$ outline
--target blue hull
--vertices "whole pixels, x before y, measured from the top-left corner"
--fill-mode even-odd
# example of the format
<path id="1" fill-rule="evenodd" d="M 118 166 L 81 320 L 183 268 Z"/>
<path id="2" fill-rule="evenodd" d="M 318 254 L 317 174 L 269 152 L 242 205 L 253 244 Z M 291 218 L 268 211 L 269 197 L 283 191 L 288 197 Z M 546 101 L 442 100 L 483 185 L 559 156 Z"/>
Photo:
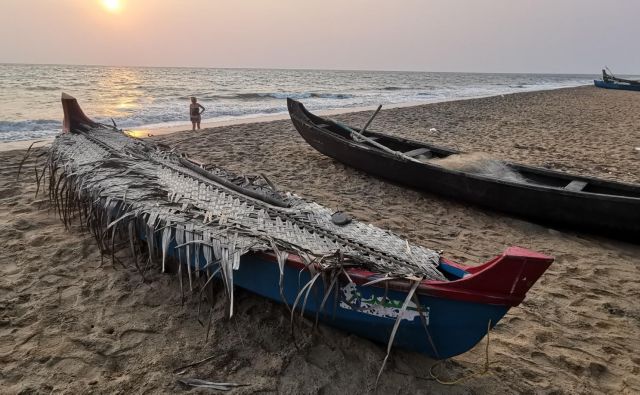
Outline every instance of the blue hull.
<path id="1" fill-rule="evenodd" d="M 640 85 L 634 85 L 617 83 L 605 82 L 601 80 L 594 80 L 594 85 L 597 87 L 609 89 L 625 90 L 636 91 L 640 91 Z"/>
<path id="2" fill-rule="evenodd" d="M 420 307 L 424 313 L 425 327 L 415 304 L 411 303 L 400 323 L 393 346 L 426 354 L 433 358 L 439 359 L 448 358 L 466 352 L 474 346 L 486 335 L 489 321 L 492 327 L 505 315 L 509 307 L 503 306 L 450 300 L 434 297 L 419 295 Z M 364 287 L 346 282 L 340 285 L 337 304 L 332 293 L 319 317 L 321 322 L 386 345 L 388 341 L 402 304 L 407 296 L 406 292 L 388 290 L 387 297 L 390 301 L 382 305 L 385 292 L 385 288 L 370 286 Z M 279 275 L 278 265 L 255 255 L 249 255 L 242 258 L 240 269 L 234 272 L 234 281 L 235 285 L 278 302 L 282 301 L 278 287 Z M 299 291 L 311 278 L 307 270 L 300 273 L 297 269 L 285 265 L 284 278 L 284 295 L 290 307 L 294 302 Z M 304 312 L 308 317 L 315 318 L 321 304 L 325 288 L 322 280 L 318 279 L 310 292 Z"/>
<path id="3" fill-rule="evenodd" d="M 444 359 L 464 353 L 476 345 L 487 333 L 489 323 L 492 328 L 506 313 L 511 306 L 452 300 L 417 294 L 420 306 L 411 302 L 404 314 L 396 334 L 393 346 L 425 354 L 436 359 Z M 304 315 L 314 320 L 318 314 L 319 321 L 384 345 L 388 343 L 393 328 L 407 293 L 375 286 L 360 286 L 345 280 L 339 282 L 326 301 L 322 313 L 320 309 L 326 288 L 330 287 L 330 281 L 325 284 L 320 276 L 309 292 L 304 311 Z M 279 284 L 280 276 L 277 262 L 262 254 L 248 254 L 241 257 L 240 269 L 232 271 L 234 285 L 282 304 Z M 312 277 L 308 270 L 304 270 L 284 264 L 283 294 L 289 307 L 293 306 L 300 291 Z M 469 273 L 444 263 L 440 267 L 453 279 L 460 278 Z M 201 268 L 207 264 L 201 251 L 198 257 L 191 256 L 192 271 L 197 265 Z M 175 238 L 169 245 L 168 254 L 185 262 L 186 253 L 175 254 Z M 304 299 L 304 293 L 296 306 L 296 315 L 300 314 Z M 215 272 L 220 266 L 212 264 L 211 271 Z M 419 309 L 423 312 L 421 319 Z"/>

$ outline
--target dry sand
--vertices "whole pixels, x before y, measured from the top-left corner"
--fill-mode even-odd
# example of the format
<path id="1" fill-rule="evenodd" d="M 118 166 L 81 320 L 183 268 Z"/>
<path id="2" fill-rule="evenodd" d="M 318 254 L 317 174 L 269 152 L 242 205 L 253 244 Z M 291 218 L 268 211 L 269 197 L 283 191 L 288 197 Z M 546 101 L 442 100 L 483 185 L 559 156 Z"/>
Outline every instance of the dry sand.
<path id="1" fill-rule="evenodd" d="M 25 151 L 1 152 L 2 170 L 0 184 L 0 393 L 175 393 L 184 390 L 175 381 L 182 376 L 250 384 L 232 393 L 362 393 L 370 391 L 384 354 L 383 347 L 322 325 L 316 334 L 306 330 L 298 334 L 299 350 L 291 343 L 287 313 L 280 305 L 238 290 L 237 315 L 231 320 L 224 319 L 224 302 L 217 303 L 210 339 L 196 320 L 197 303 L 190 299 L 181 307 L 177 277 L 152 270 L 144 282 L 134 268 L 103 262 L 91 237 L 76 228 L 66 231 L 55 215 L 35 200 L 34 161 L 29 159 L 25 175 L 17 182 L 15 172 Z M 311 149 L 285 120 L 267 123 L 238 125 L 159 137 L 166 144 L 192 137 L 178 147 L 198 159 L 245 173 L 265 172 L 281 189 L 286 189 L 394 231 L 428 247 L 444 250 L 447 257 L 475 265 L 501 252 L 506 246 L 519 245 L 556 256 L 556 261 L 519 306 L 511 310 L 491 334 L 490 373 L 448 387 L 428 378 L 433 359 L 395 350 L 380 384 L 379 393 L 634 393 L 640 393 L 640 247 L 584 234 L 558 231 L 387 183 L 331 160 Z M 372 128 L 470 151 L 487 152 L 497 157 L 640 184 L 640 103 L 640 94 L 585 87 L 395 109 L 381 112 Z M 484 342 L 471 351 L 444 363 L 443 378 L 452 379 L 483 367 Z M 370 113 L 336 115 L 337 119 L 357 125 L 363 124 Z M 212 356 L 210 360 L 179 375 L 173 369 Z"/>

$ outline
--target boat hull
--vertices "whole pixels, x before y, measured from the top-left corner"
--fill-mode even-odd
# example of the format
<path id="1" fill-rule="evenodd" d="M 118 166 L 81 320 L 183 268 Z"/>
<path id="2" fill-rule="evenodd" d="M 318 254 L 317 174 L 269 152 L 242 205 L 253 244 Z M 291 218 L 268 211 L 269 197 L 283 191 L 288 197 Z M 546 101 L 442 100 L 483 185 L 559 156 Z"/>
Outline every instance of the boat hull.
<path id="1" fill-rule="evenodd" d="M 626 84 L 611 82 L 607 82 L 600 80 L 594 80 L 594 84 L 596 87 L 608 89 L 624 90 L 635 91 L 640 91 L 640 84 L 635 85 L 631 84 Z"/>
<path id="2" fill-rule="evenodd" d="M 517 247 L 509 247 L 503 254 L 477 266 L 465 266 L 441 259 L 440 270 L 448 276 L 450 281 L 421 280 L 402 315 L 393 343 L 394 347 L 424 354 L 435 359 L 445 359 L 467 352 L 483 339 L 510 309 L 521 302 L 530 288 L 552 263 L 554 258 Z M 295 316 L 303 315 L 312 319 L 387 346 L 403 304 L 408 297 L 412 283 L 402 280 L 368 284 L 381 278 L 381 274 L 350 267 L 338 275 L 333 286 L 328 274 L 317 278 L 308 289 L 304 287 L 313 279 L 313 274 L 298 256 L 288 255 L 283 265 L 282 288 L 280 288 L 280 269 L 275 253 L 249 253 L 241 257 L 239 267 L 232 272 L 234 286 L 289 306 L 289 311 L 295 305 Z M 187 254 L 176 242 L 175 231 L 165 253 L 182 265 L 189 265 L 193 274 L 205 275 L 204 268 L 222 280 L 218 265 L 208 265 L 203 251 Z M 161 236 L 155 235 L 154 246 L 161 246 Z M 147 241 L 146 234 L 140 233 L 140 240 Z M 329 295 L 323 303 L 327 289 Z M 138 229 L 145 229 L 141 223 Z"/>
<path id="3" fill-rule="evenodd" d="M 635 242 L 640 241 L 640 188 L 627 184 L 619 184 L 638 196 L 634 198 L 590 193 L 578 193 L 559 187 L 553 188 L 531 184 L 514 183 L 479 175 L 446 169 L 442 167 L 415 161 L 400 160 L 396 157 L 366 145 L 354 143 L 336 134 L 315 127 L 301 109 L 293 108 L 297 102 L 290 101 L 291 118 L 300 135 L 313 147 L 321 153 L 362 171 L 406 186 L 524 218 L 548 225 L 593 232 Z M 584 181 L 595 189 L 608 183 L 601 180 L 523 166 L 518 167 L 536 173 L 541 177 L 565 180 L 565 185 L 574 179 Z M 368 137 L 382 137 L 390 141 L 406 142 L 410 141 L 382 134 L 367 132 Z M 426 144 L 412 142 L 434 150 L 442 149 Z"/>
<path id="4" fill-rule="evenodd" d="M 504 315 L 508 311 L 509 306 L 458 301 L 424 295 L 418 295 L 420 306 L 424 314 L 421 319 L 415 303 L 411 302 L 398 328 L 393 346 L 425 354 L 436 359 L 448 358 L 465 352 L 475 346 Z M 386 290 L 382 287 L 362 286 L 343 281 L 335 292 L 330 295 L 322 312 L 320 308 L 325 290 L 324 281 L 317 280 L 310 292 L 305 308 L 305 315 L 314 320 L 317 313 L 319 320 L 329 325 L 385 345 L 389 340 L 401 306 L 408 293 L 394 290 L 387 290 L 388 300 L 384 300 Z M 282 302 L 278 286 L 279 272 L 277 264 L 257 255 L 249 255 L 242 258 L 240 269 L 234 272 L 234 281 L 237 286 L 277 302 Z M 286 264 L 284 274 L 284 296 L 289 306 L 293 305 L 300 290 L 312 277 L 307 270 L 302 272 Z M 303 302 L 303 296 L 298 303 L 299 308 Z"/>
<path id="5" fill-rule="evenodd" d="M 482 340 L 510 309 L 521 302 L 530 288 L 552 263 L 554 258 L 517 247 L 510 247 L 501 255 L 479 266 L 465 266 L 442 259 L 439 267 L 451 280 L 446 282 L 426 280 L 421 281 L 403 313 L 392 346 L 423 354 L 435 359 L 445 359 L 467 352 Z M 329 275 L 318 277 L 309 288 L 304 287 L 313 279 L 313 274 L 300 258 L 289 254 L 283 265 L 282 288 L 280 288 L 280 269 L 275 253 L 250 253 L 242 256 L 238 269 L 233 270 L 233 285 L 249 292 L 295 308 L 294 319 L 302 314 L 308 318 L 373 341 L 382 345 L 387 345 L 412 284 L 405 280 L 382 282 L 372 285 L 367 283 L 380 279 L 382 274 L 351 268 L 338 275 L 334 284 Z M 183 265 L 189 265 L 194 276 L 206 276 L 205 269 L 222 280 L 219 264 L 208 265 L 203 251 L 187 253 L 176 242 L 174 231 L 165 254 Z M 161 236 L 155 235 L 154 246 L 161 246 Z M 147 242 L 146 233 L 140 233 L 140 239 Z M 156 248 L 155 252 L 161 255 L 162 251 Z"/>
<path id="6" fill-rule="evenodd" d="M 239 268 L 233 271 L 233 285 L 276 302 L 296 308 L 295 316 L 299 317 L 301 311 L 308 318 L 373 341 L 386 346 L 408 294 L 407 289 L 398 289 L 397 284 L 386 286 L 364 285 L 363 281 L 371 281 L 381 277 L 372 273 L 361 275 L 356 271 L 347 270 L 351 277 L 339 276 L 332 288 L 330 279 L 319 276 L 310 288 L 305 289 L 305 285 L 312 280 L 312 275 L 302 262 L 294 258 L 286 261 L 283 267 L 282 294 L 280 287 L 280 268 L 274 255 L 265 253 L 249 253 L 241 258 Z M 450 358 L 468 351 L 481 341 L 484 337 L 519 300 L 509 302 L 502 298 L 492 300 L 474 301 L 475 295 L 447 297 L 446 288 L 450 283 L 441 283 L 446 293 L 438 295 L 438 287 L 425 282 L 416 291 L 401 319 L 393 343 L 394 347 L 425 354 L 434 359 Z M 203 252 L 191 255 L 190 262 L 186 262 L 187 253 L 180 253 L 173 235 L 174 240 L 170 244 L 166 254 L 184 265 L 189 264 L 193 273 L 207 265 Z M 552 258 L 538 255 L 529 257 L 536 274 L 517 268 L 517 260 L 503 263 L 512 270 L 519 270 L 535 281 L 551 263 Z M 479 266 L 466 272 L 465 267 L 443 261 L 442 266 L 457 278 L 473 278 L 472 271 L 483 269 Z M 220 266 L 212 265 L 208 273 L 215 273 Z M 498 280 L 511 285 L 506 275 Z M 487 264 L 494 264 L 505 257 L 499 257 Z M 324 304 L 325 292 L 331 288 Z M 158 237 L 154 245 L 159 245 L 160 241 Z M 483 279 L 482 283 L 492 283 Z M 461 294 L 469 292 L 462 289 Z"/>

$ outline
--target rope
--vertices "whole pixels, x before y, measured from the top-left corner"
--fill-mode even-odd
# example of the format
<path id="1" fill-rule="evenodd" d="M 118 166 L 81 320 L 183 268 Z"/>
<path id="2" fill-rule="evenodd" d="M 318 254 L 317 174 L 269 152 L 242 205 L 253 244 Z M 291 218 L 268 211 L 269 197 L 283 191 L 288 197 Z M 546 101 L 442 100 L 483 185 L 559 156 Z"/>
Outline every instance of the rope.
<path id="1" fill-rule="evenodd" d="M 459 378 L 452 381 L 447 381 L 443 380 L 436 376 L 434 372 L 435 368 L 445 362 L 446 360 L 439 361 L 432 365 L 429 371 L 431 378 L 435 379 L 439 383 L 443 385 L 454 385 L 466 380 L 470 379 L 474 377 L 486 374 L 489 370 L 490 365 L 489 352 L 490 338 L 490 334 L 491 320 L 489 320 L 487 326 L 487 335 L 486 333 L 487 340 L 485 348 L 485 361 L 483 369 L 481 370 Z"/>

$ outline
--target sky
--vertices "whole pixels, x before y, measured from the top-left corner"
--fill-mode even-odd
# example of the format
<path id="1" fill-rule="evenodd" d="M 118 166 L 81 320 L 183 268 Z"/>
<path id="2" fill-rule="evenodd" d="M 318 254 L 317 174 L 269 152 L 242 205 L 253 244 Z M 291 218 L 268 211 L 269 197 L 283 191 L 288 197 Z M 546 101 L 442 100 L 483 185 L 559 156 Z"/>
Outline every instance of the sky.
<path id="1" fill-rule="evenodd" d="M 0 0 L 0 63 L 88 64 L 130 66 L 166 66 L 256 68 L 281 68 L 482 72 L 597 73 L 606 64 L 617 74 L 640 74 L 640 0 L 282 0 Z M 104 2 L 120 3 L 118 9 L 109 11 Z"/>

